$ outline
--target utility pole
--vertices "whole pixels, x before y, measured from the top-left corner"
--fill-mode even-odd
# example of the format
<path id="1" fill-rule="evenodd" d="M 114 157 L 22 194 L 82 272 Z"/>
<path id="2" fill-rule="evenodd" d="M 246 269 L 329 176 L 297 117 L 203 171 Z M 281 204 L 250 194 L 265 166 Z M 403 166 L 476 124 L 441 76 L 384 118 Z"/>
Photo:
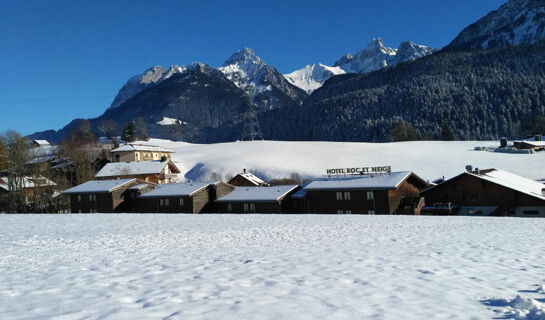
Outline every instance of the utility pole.
<path id="1" fill-rule="evenodd" d="M 242 116 L 243 123 L 243 127 L 242 140 L 248 140 L 252 141 L 257 140 L 264 140 L 260 127 L 259 120 L 258 120 L 256 107 L 254 102 L 256 86 L 249 86 L 247 90 L 249 98 L 248 109 Z"/>

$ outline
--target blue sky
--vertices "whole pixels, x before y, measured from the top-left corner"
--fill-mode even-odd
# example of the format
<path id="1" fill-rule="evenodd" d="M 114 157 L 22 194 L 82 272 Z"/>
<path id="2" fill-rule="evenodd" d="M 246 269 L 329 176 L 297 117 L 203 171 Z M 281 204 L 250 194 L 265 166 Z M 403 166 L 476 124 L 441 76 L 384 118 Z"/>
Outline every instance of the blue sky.
<path id="1" fill-rule="evenodd" d="M 96 117 L 103 113 L 127 79 L 154 65 L 169 66 L 173 64 L 185 65 L 198 61 L 218 67 L 234 52 L 244 47 L 250 47 L 270 65 L 285 73 L 315 62 L 331 64 L 344 54 L 361 50 L 373 37 L 382 37 L 387 46 L 397 47 L 400 42 L 408 40 L 437 48 L 447 45 L 463 28 L 503 4 L 507 0 L 477 0 L 439 1 L 435 0 L 343 1 L 237 1 L 57 1 L 12 1 L 0 0 L 0 65 L 3 75 L 0 79 L 0 130 L 13 129 L 27 135 L 39 130 L 59 129 L 75 118 Z"/>

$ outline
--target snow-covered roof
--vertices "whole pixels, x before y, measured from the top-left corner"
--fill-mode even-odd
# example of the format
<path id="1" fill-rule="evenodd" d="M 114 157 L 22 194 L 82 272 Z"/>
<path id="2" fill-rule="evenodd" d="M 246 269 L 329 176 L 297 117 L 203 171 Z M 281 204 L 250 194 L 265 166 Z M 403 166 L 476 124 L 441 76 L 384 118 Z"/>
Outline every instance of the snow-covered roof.
<path id="1" fill-rule="evenodd" d="M 252 183 L 257 186 L 267 184 L 267 183 L 253 174 L 248 172 L 244 172 L 238 174 Z"/>
<path id="2" fill-rule="evenodd" d="M 40 146 L 50 146 L 50 143 L 46 140 L 34 140 L 33 142 L 39 145 Z"/>
<path id="3" fill-rule="evenodd" d="M 156 160 L 152 161 L 130 162 L 119 162 L 109 163 L 104 166 L 94 177 L 103 177 L 122 176 L 133 175 L 156 174 L 160 174 L 164 169 L 168 165 L 169 161 L 162 161 L 163 162 Z"/>
<path id="4" fill-rule="evenodd" d="M 401 171 L 399 172 L 392 172 L 388 174 L 341 177 L 336 177 L 320 178 L 311 182 L 303 188 L 307 191 L 318 190 L 350 190 L 361 189 L 376 190 L 383 189 L 388 190 L 395 189 L 413 173 L 410 171 Z"/>
<path id="5" fill-rule="evenodd" d="M 286 195 L 293 190 L 299 186 L 295 185 L 278 185 L 280 186 L 260 187 L 236 187 L 233 191 L 226 195 L 216 200 L 216 202 L 275 202 L 280 200 Z"/>
<path id="6" fill-rule="evenodd" d="M 110 151 L 113 152 L 124 152 L 141 151 L 162 152 L 174 153 L 173 152 L 173 151 L 162 147 L 156 146 L 145 145 L 133 144 L 126 144 Z"/>
<path id="7" fill-rule="evenodd" d="M 127 179 L 105 180 L 92 180 L 79 185 L 64 191 L 63 194 L 68 194 L 91 193 L 106 193 L 111 192 L 115 189 L 126 185 L 137 180 L 133 178 L 134 179 Z"/>
<path id="8" fill-rule="evenodd" d="M 197 182 L 192 182 L 188 183 L 172 183 L 159 185 L 158 187 L 138 197 L 142 198 L 150 198 L 167 197 L 190 196 L 199 191 L 209 186 L 209 183 Z"/>
<path id="9" fill-rule="evenodd" d="M 301 185 L 301 189 L 300 189 L 291 195 L 291 198 L 300 199 L 301 199 L 305 198 L 307 193 L 304 188 L 311 182 L 308 182 Z"/>
<path id="10" fill-rule="evenodd" d="M 32 188 L 50 186 L 56 186 L 57 184 L 49 179 L 41 175 L 37 177 L 27 176 L 24 177 L 23 186 L 23 188 L 31 189 Z M 0 188 L 4 189 L 5 190 L 9 190 L 9 177 L 0 177 Z"/>
<path id="11" fill-rule="evenodd" d="M 466 172 L 466 174 L 491 182 L 495 183 L 508 188 L 540 199 L 545 201 L 545 195 L 543 195 L 542 191 L 545 187 L 545 185 L 539 182 L 520 176 L 511 173 L 503 170 L 491 169 L 493 170 L 485 170 L 478 174 L 471 172 Z"/>
<path id="12" fill-rule="evenodd" d="M 513 141 L 516 143 L 524 143 L 531 146 L 538 147 L 544 147 L 545 145 L 545 141 L 532 141 L 525 140 L 521 141 Z"/>

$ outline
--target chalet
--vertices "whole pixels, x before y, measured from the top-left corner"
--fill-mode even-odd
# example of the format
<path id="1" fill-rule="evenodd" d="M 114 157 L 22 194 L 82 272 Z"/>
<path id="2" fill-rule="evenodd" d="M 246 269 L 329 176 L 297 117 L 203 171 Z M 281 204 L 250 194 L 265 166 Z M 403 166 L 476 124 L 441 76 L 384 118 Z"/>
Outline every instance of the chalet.
<path id="1" fill-rule="evenodd" d="M 172 151 L 163 147 L 147 145 L 135 144 L 125 144 L 115 149 L 111 150 L 112 160 L 114 162 L 126 162 L 160 160 L 165 159 L 170 160 L 171 158 Z"/>
<path id="2" fill-rule="evenodd" d="M 65 194 L 70 196 L 71 213 L 94 213 L 98 212 L 105 213 L 119 212 L 118 208 L 124 201 L 124 194 L 127 189 L 132 186 L 144 183 L 146 182 L 133 178 L 127 179 L 105 180 L 94 180 L 86 182 L 63 192 Z"/>
<path id="3" fill-rule="evenodd" d="M 528 149 L 536 151 L 540 151 L 545 150 L 545 141 L 528 141 L 525 140 L 521 141 L 514 141 L 514 145 L 515 149 Z"/>
<path id="4" fill-rule="evenodd" d="M 454 209 L 449 212 L 443 212 L 462 215 L 492 215 L 526 216 L 530 217 L 539 216 L 545 216 L 545 185 L 536 181 L 519 176 L 505 171 L 494 169 L 481 170 L 469 168 L 469 170 L 442 183 L 420 192 L 425 199 L 426 205 L 423 209 L 423 213 L 440 213 L 442 208 L 448 207 Z"/>
<path id="5" fill-rule="evenodd" d="M 25 198 L 29 199 L 35 195 L 40 195 L 44 193 L 54 193 L 57 186 L 57 184 L 51 180 L 41 175 L 37 176 L 25 176 L 22 178 L 14 178 L 14 180 L 11 178 L 6 176 L 0 177 L 0 193 L 7 193 L 13 190 L 18 190 L 23 189 L 25 194 Z"/>
<path id="6" fill-rule="evenodd" d="M 234 177 L 228 181 L 229 184 L 235 186 L 246 186 L 250 187 L 261 186 L 266 186 L 269 184 L 253 174 L 249 172 L 248 172 L 244 168 L 243 172 L 238 174 Z"/>
<path id="7" fill-rule="evenodd" d="M 235 186 L 229 184 L 222 181 L 218 181 L 209 185 L 209 204 L 205 207 L 205 212 L 210 213 L 214 213 L 219 212 L 219 209 L 214 201 L 226 195 L 234 190 Z"/>
<path id="8" fill-rule="evenodd" d="M 410 171 L 403 171 L 384 174 L 356 176 L 320 178 L 311 182 L 303 188 L 303 192 L 299 196 L 305 200 L 307 213 L 324 214 L 414 214 L 413 210 L 419 199 L 419 191 L 426 187 L 428 183 Z"/>
<path id="9" fill-rule="evenodd" d="M 152 213 L 201 213 L 209 203 L 210 199 L 209 187 L 210 183 L 199 183 L 191 182 L 189 183 L 174 183 L 161 185 L 154 189 L 146 193 L 142 194 L 138 197 L 138 211 Z"/>
<path id="10" fill-rule="evenodd" d="M 215 201 L 217 211 L 221 213 L 289 213 L 289 202 L 290 196 L 300 188 L 296 185 L 277 185 L 279 186 L 261 187 L 237 187 L 231 192 Z"/>
<path id="11" fill-rule="evenodd" d="M 120 212 L 125 212 L 138 213 L 142 212 L 140 205 L 139 196 L 148 192 L 152 190 L 159 185 L 152 183 L 148 182 L 146 183 L 140 183 L 132 186 L 128 188 L 123 194 L 124 202 L 120 206 Z"/>
<path id="12" fill-rule="evenodd" d="M 170 160 L 162 161 L 155 160 L 153 161 L 127 162 L 115 162 L 106 164 L 94 177 L 98 180 L 125 179 L 130 178 L 135 178 L 154 183 L 159 184 L 171 183 L 176 178 L 180 171 L 174 163 Z"/>
<path id="13" fill-rule="evenodd" d="M 32 149 L 33 148 L 50 147 L 51 147 L 51 144 L 46 140 L 33 140 L 31 144 Z"/>

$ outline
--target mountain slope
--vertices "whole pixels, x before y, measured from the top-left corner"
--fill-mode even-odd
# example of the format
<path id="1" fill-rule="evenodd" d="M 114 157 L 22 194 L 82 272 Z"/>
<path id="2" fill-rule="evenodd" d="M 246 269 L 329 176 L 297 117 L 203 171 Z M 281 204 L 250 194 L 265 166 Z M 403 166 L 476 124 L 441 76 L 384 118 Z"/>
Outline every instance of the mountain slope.
<path id="1" fill-rule="evenodd" d="M 236 52 L 218 69 L 222 73 L 237 86 L 245 91 L 253 98 L 253 102 L 259 107 L 263 109 L 275 109 L 293 105 L 300 105 L 305 100 L 307 96 L 304 91 L 288 82 L 276 69 L 268 65 L 249 48 L 245 48 Z"/>
<path id="2" fill-rule="evenodd" d="M 510 0 L 499 8 L 466 28 L 445 48 L 448 50 L 465 50 L 484 49 L 498 47 L 503 47 L 511 45 L 528 44 L 534 43 L 545 37 L 545 1 L 541 0 Z"/>

